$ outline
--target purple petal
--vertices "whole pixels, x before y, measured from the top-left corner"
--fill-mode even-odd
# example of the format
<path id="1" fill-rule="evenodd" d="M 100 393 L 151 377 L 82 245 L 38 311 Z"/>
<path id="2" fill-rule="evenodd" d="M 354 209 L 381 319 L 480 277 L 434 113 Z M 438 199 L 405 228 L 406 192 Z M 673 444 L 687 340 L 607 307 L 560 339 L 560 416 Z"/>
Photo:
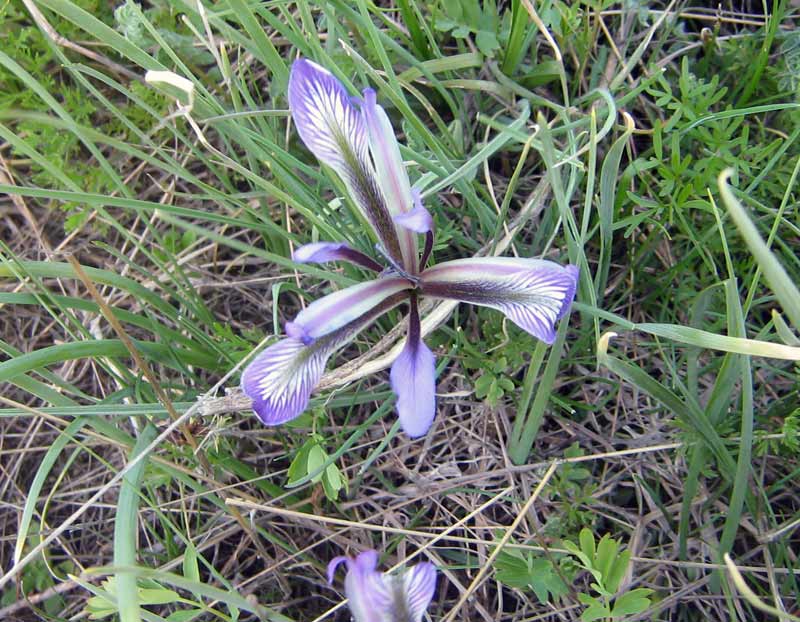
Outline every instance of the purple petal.
<path id="1" fill-rule="evenodd" d="M 349 245 L 343 242 L 317 242 L 303 245 L 294 250 L 292 256 L 292 260 L 298 263 L 322 263 L 336 260 L 341 258 L 341 251 L 350 248 Z"/>
<path id="2" fill-rule="evenodd" d="M 408 622 L 420 622 L 433 597 L 437 578 L 436 569 L 431 563 L 423 562 L 416 565 L 402 574 L 402 591 L 408 616 Z"/>
<path id="3" fill-rule="evenodd" d="M 337 556 L 330 561 L 327 567 L 327 579 L 329 584 L 332 584 L 334 579 L 335 573 L 339 565 L 346 563 L 349 567 L 350 558 L 346 556 Z"/>
<path id="4" fill-rule="evenodd" d="M 397 396 L 397 409 L 403 430 L 410 438 L 417 438 L 426 434 L 432 423 L 435 415 L 435 359 L 431 350 L 419 339 L 414 345 L 409 341 L 391 367 L 390 378 L 391 387 Z"/>
<path id="5" fill-rule="evenodd" d="M 420 622 L 433 596 L 436 583 L 436 569 L 432 564 L 425 562 L 419 564 L 410 569 L 394 574 L 377 572 L 378 553 L 373 550 L 367 550 L 352 558 L 340 556 L 333 559 L 328 565 L 327 573 L 330 584 L 339 564 L 346 563 L 348 571 L 345 581 L 345 592 L 348 598 L 351 612 L 355 622 Z"/>
<path id="6" fill-rule="evenodd" d="M 376 92 L 372 89 L 365 89 L 362 110 L 368 137 L 369 150 L 376 169 L 376 178 L 390 214 L 395 218 L 412 210 L 413 200 L 408 176 L 391 123 L 383 108 L 376 103 Z M 402 229 L 397 232 L 403 256 L 403 263 L 407 270 L 413 274 L 417 271 L 417 255 L 416 240 L 410 231 Z"/>
<path id="7" fill-rule="evenodd" d="M 350 168 L 346 158 L 352 154 L 360 161 L 366 162 L 368 150 L 366 129 L 361 114 L 353 105 L 344 87 L 332 73 L 315 63 L 306 59 L 299 59 L 292 64 L 288 88 L 289 107 L 299 134 L 304 143 L 317 158 L 341 174 L 349 174 Z"/>
<path id="8" fill-rule="evenodd" d="M 305 345 L 307 346 L 313 343 L 314 339 L 309 333 L 305 327 L 295 322 L 287 322 L 284 327 L 286 333 L 288 337 L 301 341 Z"/>
<path id="9" fill-rule="evenodd" d="M 409 281 L 401 277 L 386 277 L 357 284 L 330 294 L 315 301 L 298 314 L 292 323 L 286 324 L 287 333 L 302 340 L 317 339 L 335 331 L 360 317 L 393 295 L 413 287 Z"/>
<path id="10" fill-rule="evenodd" d="M 348 573 L 345 580 L 345 592 L 349 602 L 349 607 L 355 622 L 392 622 L 394 618 L 392 614 L 392 597 L 387 584 L 384 580 L 384 575 L 376 570 L 378 555 L 375 551 L 369 550 L 361 553 L 353 560 L 348 563 Z"/>
<path id="11" fill-rule="evenodd" d="M 382 244 L 396 260 L 401 261 L 403 256 L 395 227 L 375 178 L 374 170 L 370 161 L 366 128 L 362 112 L 355 107 L 344 87 L 328 70 L 306 59 L 294 61 L 290 74 L 288 98 L 290 111 L 301 138 L 306 145 L 319 160 L 334 169 L 345 185 L 356 206 L 371 225 Z"/>
<path id="12" fill-rule="evenodd" d="M 421 196 L 418 190 L 414 189 L 411 193 L 414 195 L 413 202 L 414 207 L 408 212 L 394 216 L 394 221 L 406 229 L 418 233 L 423 234 L 432 231 L 433 227 L 433 219 L 430 213 L 422 203 Z"/>
<path id="13" fill-rule="evenodd" d="M 377 272 L 383 271 L 383 266 L 361 252 L 351 248 L 346 242 L 317 242 L 303 245 L 297 248 L 292 255 L 293 261 L 303 264 L 308 263 L 323 263 L 333 261 L 347 261 Z"/>
<path id="14" fill-rule="evenodd" d="M 372 549 L 368 549 L 360 553 L 353 559 L 352 570 L 362 574 L 376 571 L 379 558 L 378 552 Z"/>
<path id="15" fill-rule="evenodd" d="M 375 300 L 375 304 L 365 309 L 360 316 L 350 318 L 348 323 L 336 322 L 338 328 L 323 335 L 315 335 L 299 322 L 290 323 L 286 326 L 292 336 L 277 342 L 264 350 L 249 364 L 242 374 L 241 385 L 243 392 L 253 400 L 253 409 L 265 425 L 278 425 L 299 416 L 307 407 L 313 390 L 319 382 L 328 360 L 333 352 L 347 343 L 379 316 L 405 299 L 407 295 L 403 290 Z M 307 344 L 297 336 L 306 337 Z"/>
<path id="16" fill-rule="evenodd" d="M 411 306 L 409 318 L 409 334 L 404 348 L 391 367 L 390 376 L 390 384 L 397 397 L 397 405 L 398 415 L 404 432 L 411 438 L 417 438 L 427 433 L 435 417 L 435 359 L 432 352 L 421 339 L 418 313 L 415 297 Z"/>
<path id="17" fill-rule="evenodd" d="M 250 363 L 243 373 L 241 383 L 242 390 L 253 400 L 253 409 L 265 425 L 278 425 L 299 416 L 307 407 L 312 390 L 319 382 L 331 352 L 323 348 L 310 348 L 297 339 L 289 338 L 280 341 L 264 350 Z"/>
<path id="18" fill-rule="evenodd" d="M 421 290 L 426 295 L 463 301 L 498 309 L 520 327 L 546 343 L 551 344 L 555 338 L 555 324 L 568 310 L 574 298 L 578 277 L 578 267 L 570 265 L 564 266 L 544 260 L 509 258 L 474 258 L 446 262 L 425 270 L 421 276 Z"/>

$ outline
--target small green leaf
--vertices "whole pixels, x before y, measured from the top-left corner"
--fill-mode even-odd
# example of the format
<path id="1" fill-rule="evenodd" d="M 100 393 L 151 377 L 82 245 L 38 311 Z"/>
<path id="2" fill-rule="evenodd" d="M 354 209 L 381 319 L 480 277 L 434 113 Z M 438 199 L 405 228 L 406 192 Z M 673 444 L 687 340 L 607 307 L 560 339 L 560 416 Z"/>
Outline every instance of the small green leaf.
<path id="1" fill-rule="evenodd" d="M 621 582 L 627 571 L 631 555 L 631 551 L 627 549 L 617 556 L 612 566 L 605 576 L 605 586 L 611 594 L 615 594 L 618 590 Z"/>
<path id="2" fill-rule="evenodd" d="M 315 443 L 308 452 L 306 473 L 311 474 L 320 471 L 327 459 L 327 454 L 319 445 Z M 315 483 L 319 482 L 322 479 L 323 473 L 319 472 L 310 480 Z"/>
<path id="3" fill-rule="evenodd" d="M 561 598 L 568 592 L 568 588 L 564 581 L 555 570 L 550 560 L 532 555 L 527 555 L 517 551 L 504 551 L 498 557 L 495 564 L 497 580 L 504 584 L 517 589 L 532 589 L 539 601 L 545 604 Z"/>
<path id="4" fill-rule="evenodd" d="M 610 613 L 607 607 L 602 605 L 598 605 L 587 608 L 582 614 L 581 617 L 582 622 L 592 622 L 596 620 L 609 617 Z"/>
<path id="5" fill-rule="evenodd" d="M 590 560 L 590 566 L 594 566 L 593 562 L 596 556 L 595 541 L 593 533 L 587 528 L 583 528 L 579 535 L 580 548 L 588 560 Z"/>
<path id="6" fill-rule="evenodd" d="M 139 598 L 142 605 L 153 605 L 172 604 L 179 600 L 180 597 L 178 593 L 170 589 L 160 587 L 158 588 L 139 588 Z"/>
<path id="7" fill-rule="evenodd" d="M 199 582 L 200 578 L 197 555 L 196 549 L 190 543 L 187 547 L 184 553 L 183 568 L 183 576 L 190 580 Z"/>
<path id="8" fill-rule="evenodd" d="M 287 474 L 288 478 L 288 483 L 290 486 L 303 478 L 307 475 L 308 456 L 311 448 L 317 444 L 315 439 L 308 439 L 297 452 L 289 467 Z"/>
<path id="9" fill-rule="evenodd" d="M 205 612 L 201 609 L 190 609 L 186 610 L 181 610 L 170 613 L 166 618 L 167 622 L 191 622 Z"/>
<path id="10" fill-rule="evenodd" d="M 607 606 L 605 605 L 599 600 L 587 594 L 580 593 L 577 595 L 578 599 L 582 604 L 587 605 L 587 609 L 582 613 L 581 618 L 582 622 L 591 622 L 598 619 L 610 616 L 610 612 Z"/>
<path id="11" fill-rule="evenodd" d="M 613 539 L 609 534 L 605 534 L 598 543 L 595 561 L 596 568 L 600 571 L 603 582 L 607 589 L 613 593 L 609 586 L 607 580 L 611 572 L 613 566 L 617 558 L 617 552 L 619 548 L 619 542 Z"/>
<path id="12" fill-rule="evenodd" d="M 475 40 L 476 45 L 482 54 L 490 58 L 494 57 L 494 52 L 501 47 L 494 32 L 484 30 L 480 30 L 477 34 Z"/>
<path id="13" fill-rule="evenodd" d="M 323 488 L 327 497 L 332 501 L 338 500 L 339 492 L 343 486 L 343 479 L 337 466 L 332 463 L 325 470 L 322 480 Z"/>
<path id="14" fill-rule="evenodd" d="M 646 588 L 637 588 L 622 595 L 614 601 L 611 614 L 614 617 L 623 617 L 629 615 L 639 614 L 647 610 L 650 606 L 651 602 L 648 596 L 653 593 L 653 590 Z"/>

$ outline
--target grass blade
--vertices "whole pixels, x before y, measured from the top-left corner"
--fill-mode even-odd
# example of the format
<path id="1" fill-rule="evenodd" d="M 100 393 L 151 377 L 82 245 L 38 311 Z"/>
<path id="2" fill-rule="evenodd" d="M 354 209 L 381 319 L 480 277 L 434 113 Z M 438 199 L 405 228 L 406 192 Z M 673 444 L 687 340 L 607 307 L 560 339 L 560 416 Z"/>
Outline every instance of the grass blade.
<path id="1" fill-rule="evenodd" d="M 114 566 L 131 566 L 136 565 L 138 533 L 138 511 L 140 494 L 147 458 L 141 460 L 122 477 L 114 527 Z M 141 618 L 138 596 L 137 576 L 123 572 L 116 575 L 117 585 L 117 603 L 121 622 L 139 622 Z M 156 427 L 147 424 L 131 453 L 130 458 L 136 458 L 157 436 Z"/>

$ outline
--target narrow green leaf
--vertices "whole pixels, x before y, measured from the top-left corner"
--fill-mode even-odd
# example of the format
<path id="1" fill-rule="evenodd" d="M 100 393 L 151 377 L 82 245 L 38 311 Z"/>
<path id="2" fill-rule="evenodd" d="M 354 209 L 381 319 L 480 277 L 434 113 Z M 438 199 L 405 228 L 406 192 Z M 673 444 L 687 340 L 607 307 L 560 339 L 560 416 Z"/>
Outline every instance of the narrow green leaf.
<path id="1" fill-rule="evenodd" d="M 17 564 L 21 558 L 24 547 L 29 535 L 28 533 L 35 508 L 43 487 L 56 461 L 67 444 L 74 441 L 74 436 L 87 422 L 86 418 L 81 417 L 74 420 L 63 430 L 48 449 L 41 461 L 28 491 L 17 533 L 17 537 L 14 550 L 13 563 Z"/>
<path id="2" fill-rule="evenodd" d="M 147 462 L 146 457 L 131 468 L 122 478 L 114 525 L 114 564 L 118 566 L 134 566 L 137 562 L 138 522 L 138 511 L 141 487 Z M 121 622 L 141 622 L 137 576 L 127 573 L 116 574 L 117 590 L 117 603 Z M 128 459 L 135 459 L 158 435 L 157 429 L 148 423 L 142 432 Z"/>
<path id="3" fill-rule="evenodd" d="M 286 91 L 289 73 L 284 61 L 265 32 L 263 26 L 258 20 L 252 10 L 250 5 L 241 0 L 228 0 L 229 5 L 250 37 L 252 41 L 248 46 L 257 58 L 272 72 L 274 84 L 273 93 L 282 93 Z"/>
<path id="4" fill-rule="evenodd" d="M 600 177 L 600 198 L 598 208 L 600 231 L 600 256 L 595 277 L 596 304 L 602 307 L 602 302 L 607 283 L 610 266 L 613 243 L 614 219 L 614 210 L 621 157 L 635 127 L 633 120 L 627 113 L 623 112 L 623 116 L 626 122 L 626 129 L 610 148 L 603 161 Z"/>
<path id="5" fill-rule="evenodd" d="M 740 233 L 763 273 L 772 290 L 792 324 L 796 329 L 800 330 L 800 291 L 779 261 L 762 239 L 757 229 L 738 200 L 734 195 L 728 183 L 732 170 L 727 169 L 719 175 L 718 180 L 721 197 Z"/>

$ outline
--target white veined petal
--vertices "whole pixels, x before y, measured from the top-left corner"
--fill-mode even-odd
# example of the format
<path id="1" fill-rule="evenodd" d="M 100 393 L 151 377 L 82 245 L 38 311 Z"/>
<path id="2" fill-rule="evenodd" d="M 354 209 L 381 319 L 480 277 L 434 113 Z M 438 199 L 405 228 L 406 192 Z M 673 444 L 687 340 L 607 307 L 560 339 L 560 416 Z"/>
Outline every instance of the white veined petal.
<path id="1" fill-rule="evenodd" d="M 562 266 L 549 261 L 508 258 L 495 258 L 489 259 L 476 258 L 446 262 L 423 271 L 421 287 L 423 293 L 430 296 L 453 299 L 498 309 L 520 327 L 546 343 L 552 343 L 555 338 L 555 323 L 564 315 L 571 305 L 577 287 L 578 269 L 573 265 Z"/>
<path id="2" fill-rule="evenodd" d="M 359 110 L 354 107 L 342 84 L 328 70 L 309 60 L 301 59 L 293 63 L 289 85 L 289 102 L 293 120 L 303 141 L 319 160 L 332 167 L 341 175 L 351 176 L 351 165 L 347 162 L 355 156 L 358 163 L 366 163 L 368 150 L 366 130 Z"/>
<path id="3" fill-rule="evenodd" d="M 311 393 L 320 380 L 326 364 L 332 350 L 328 348 L 308 346 L 298 339 L 286 338 L 272 345 L 258 355 L 243 372 L 241 384 L 243 390 L 253 401 L 253 408 L 265 425 L 278 425 L 299 416 L 307 407 Z"/>
<path id="4" fill-rule="evenodd" d="M 330 355 L 350 341 L 362 330 L 378 317 L 404 300 L 407 295 L 402 290 L 378 301 L 359 316 L 322 337 L 305 339 L 304 327 L 293 325 L 291 330 L 287 330 L 290 336 L 268 347 L 249 364 L 242 374 L 241 385 L 244 393 L 253 400 L 253 409 L 265 425 L 276 425 L 297 417 L 306 409 L 312 392 L 320 380 Z"/>
<path id="5" fill-rule="evenodd" d="M 405 602 L 404 608 L 408 618 L 402 622 L 420 622 L 433 597 L 436 585 L 436 570 L 434 566 L 426 561 L 418 564 L 404 572 L 401 576 L 402 595 Z"/>
<path id="6" fill-rule="evenodd" d="M 289 108 L 301 139 L 320 161 L 333 168 L 342 180 L 355 204 L 371 225 L 386 251 L 397 261 L 403 261 L 403 254 L 395 227 L 377 181 L 374 169 L 369 156 L 368 137 L 362 112 L 354 106 L 345 88 L 331 72 L 308 59 L 299 59 L 293 63 L 289 79 L 288 92 Z"/>

